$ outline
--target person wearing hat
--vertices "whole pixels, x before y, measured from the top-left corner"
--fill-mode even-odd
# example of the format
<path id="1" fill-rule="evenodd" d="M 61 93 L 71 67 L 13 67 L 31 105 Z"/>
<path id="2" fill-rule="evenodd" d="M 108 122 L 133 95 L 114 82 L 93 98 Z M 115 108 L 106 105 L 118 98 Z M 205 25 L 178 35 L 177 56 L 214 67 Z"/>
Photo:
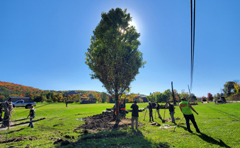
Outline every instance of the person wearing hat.
<path id="1" fill-rule="evenodd" d="M 33 128 L 33 124 L 32 121 L 35 116 L 35 108 L 34 110 L 33 106 L 30 107 L 30 112 L 28 116 L 27 115 L 27 119 L 30 115 L 30 122 L 28 127 L 29 127 Z"/>
<path id="2" fill-rule="evenodd" d="M 194 116 L 192 112 L 193 110 L 198 116 L 198 113 L 197 113 L 186 99 L 187 98 L 182 97 L 184 98 L 181 99 L 182 101 L 179 106 L 181 111 L 183 114 L 186 121 L 186 125 L 187 125 L 188 132 L 192 133 L 191 129 L 190 128 L 190 127 L 189 121 L 190 119 L 193 124 L 196 130 L 196 132 L 200 133 L 200 131 L 195 120 Z"/>
<path id="3" fill-rule="evenodd" d="M 149 107 L 148 105 L 149 113 L 149 122 L 153 121 L 154 122 L 152 113 L 152 109 L 153 109 L 151 101 L 149 101 Z"/>

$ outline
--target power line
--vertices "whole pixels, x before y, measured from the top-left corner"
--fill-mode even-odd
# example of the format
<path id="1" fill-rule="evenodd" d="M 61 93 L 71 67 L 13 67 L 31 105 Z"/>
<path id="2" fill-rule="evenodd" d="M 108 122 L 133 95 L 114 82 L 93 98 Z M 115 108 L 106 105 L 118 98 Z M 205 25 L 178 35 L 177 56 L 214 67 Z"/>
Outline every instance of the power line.
<path id="1" fill-rule="evenodd" d="M 194 55 L 195 39 L 195 13 L 196 1 L 194 0 L 190 0 L 190 4 L 191 20 L 191 69 L 190 76 L 191 74 L 190 83 L 190 90 L 192 90 L 193 77 L 194 61 Z"/>

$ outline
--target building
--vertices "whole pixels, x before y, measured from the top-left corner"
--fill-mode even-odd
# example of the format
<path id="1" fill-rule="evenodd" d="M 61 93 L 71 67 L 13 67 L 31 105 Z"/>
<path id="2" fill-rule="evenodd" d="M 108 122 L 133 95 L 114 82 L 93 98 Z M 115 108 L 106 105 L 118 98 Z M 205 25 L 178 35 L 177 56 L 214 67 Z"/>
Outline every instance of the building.
<path id="1" fill-rule="evenodd" d="M 15 102 L 19 100 L 24 100 L 25 104 L 26 103 L 30 102 L 28 103 L 33 102 L 33 99 L 32 101 L 30 97 L 8 97 L 10 98 L 6 99 L 2 102 L 9 100 L 10 99 L 11 102 Z"/>

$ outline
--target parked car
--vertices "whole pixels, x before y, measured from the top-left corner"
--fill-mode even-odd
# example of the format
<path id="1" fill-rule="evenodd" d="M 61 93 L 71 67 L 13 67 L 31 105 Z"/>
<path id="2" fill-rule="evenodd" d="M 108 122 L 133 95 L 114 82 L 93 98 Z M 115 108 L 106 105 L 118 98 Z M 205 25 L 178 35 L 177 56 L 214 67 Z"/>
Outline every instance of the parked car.
<path id="1" fill-rule="evenodd" d="M 33 105 L 34 106 L 36 106 L 36 103 L 34 102 L 24 102 L 24 100 L 19 100 L 15 102 L 13 102 L 13 107 L 25 107 L 26 109 Z"/>

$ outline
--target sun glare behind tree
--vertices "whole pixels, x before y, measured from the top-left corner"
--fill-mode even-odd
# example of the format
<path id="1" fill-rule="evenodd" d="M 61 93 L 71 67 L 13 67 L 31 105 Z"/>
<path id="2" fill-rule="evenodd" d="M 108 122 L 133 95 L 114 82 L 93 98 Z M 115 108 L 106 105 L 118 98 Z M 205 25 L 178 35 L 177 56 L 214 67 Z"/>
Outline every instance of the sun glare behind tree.
<path id="1" fill-rule="evenodd" d="M 136 75 L 139 74 L 139 68 L 144 67 L 145 61 L 143 61 L 142 53 L 137 49 L 140 44 L 139 39 L 140 35 L 133 26 L 129 26 L 129 21 L 131 21 L 130 15 L 125 8 L 124 12 L 120 7 L 115 9 L 111 9 L 108 13 L 102 13 L 101 16 L 102 18 L 100 22 L 93 32 L 94 35 L 91 38 L 91 43 L 86 54 L 86 63 L 92 71 L 91 78 L 94 79 L 99 79 L 110 95 L 114 96 L 116 102 L 118 102 L 119 95 L 123 94 L 125 90 L 129 89 L 130 83 L 134 80 Z M 117 116 L 116 121 L 120 120 L 119 119 L 119 110 L 117 110 Z M 118 107 L 118 103 L 116 103 L 117 109 Z"/>

